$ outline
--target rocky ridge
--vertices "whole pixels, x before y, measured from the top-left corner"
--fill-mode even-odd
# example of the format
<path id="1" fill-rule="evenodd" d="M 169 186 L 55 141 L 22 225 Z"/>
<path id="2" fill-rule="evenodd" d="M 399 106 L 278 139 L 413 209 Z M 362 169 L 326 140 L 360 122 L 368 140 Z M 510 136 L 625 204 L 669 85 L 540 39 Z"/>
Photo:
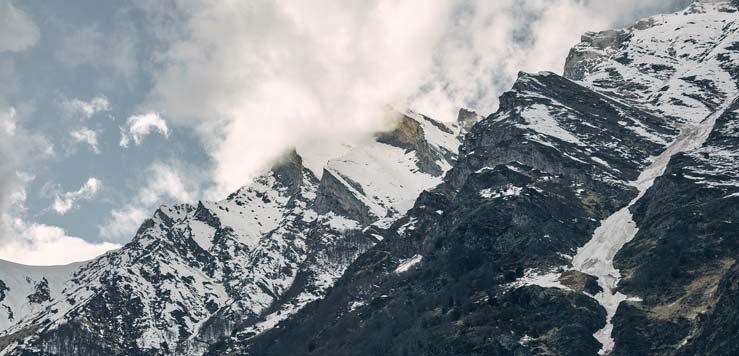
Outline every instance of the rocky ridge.
<path id="1" fill-rule="evenodd" d="M 421 196 L 408 214 L 387 231 L 384 240 L 358 258 L 322 301 L 313 303 L 275 329 L 249 340 L 212 348 L 210 354 L 443 355 L 615 354 L 620 355 L 734 355 L 738 348 L 734 298 L 737 294 L 736 253 L 737 170 L 736 151 L 739 135 L 736 130 L 737 56 L 737 3 L 726 1 L 696 1 L 683 12 L 646 19 L 627 29 L 586 34 L 569 56 L 564 78 L 549 73 L 522 74 L 512 90 L 502 96 L 500 110 L 474 126 L 464 140 L 459 159 L 439 187 Z"/>
<path id="2" fill-rule="evenodd" d="M 328 162 L 320 179 L 302 165 L 302 157 L 293 150 L 268 172 L 222 201 L 162 207 L 140 227 L 133 241 L 119 250 L 108 253 L 79 267 L 53 298 L 43 302 L 41 308 L 8 328 L 0 339 L 4 354 L 73 354 L 77 355 L 122 354 L 201 354 L 206 347 L 236 333 L 247 336 L 261 333 L 325 292 L 355 258 L 378 241 L 371 233 L 403 214 L 419 193 L 438 184 L 455 157 L 458 143 L 457 130 L 418 114 L 399 115 L 397 129 L 380 135 L 403 137 L 414 145 L 405 146 L 377 138 L 358 144 L 343 156 Z M 386 173 L 382 175 L 367 175 L 368 171 Z M 411 133 L 404 128 L 409 125 L 415 129 Z"/>

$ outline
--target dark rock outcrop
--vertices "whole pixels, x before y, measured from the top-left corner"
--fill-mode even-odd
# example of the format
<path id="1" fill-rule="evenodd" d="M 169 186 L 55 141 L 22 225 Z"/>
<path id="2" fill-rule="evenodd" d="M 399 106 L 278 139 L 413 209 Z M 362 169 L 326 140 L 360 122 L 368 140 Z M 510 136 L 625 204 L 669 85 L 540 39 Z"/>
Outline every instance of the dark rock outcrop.
<path id="1" fill-rule="evenodd" d="M 739 253 L 739 184 L 739 132 L 737 128 L 739 99 L 719 117 L 705 144 L 698 149 L 673 156 L 665 172 L 633 208 L 634 218 L 639 227 L 639 232 L 616 256 L 614 263 L 624 276 L 619 288 L 623 293 L 640 297 L 642 302 L 630 302 L 620 307 L 615 318 L 617 354 L 628 355 L 640 353 L 668 355 L 679 354 L 698 354 L 727 355 L 734 354 L 738 347 L 736 342 L 724 342 L 708 335 L 721 335 L 729 339 L 737 340 L 739 333 L 735 323 L 725 322 L 739 317 L 739 311 L 723 306 L 737 291 L 736 266 Z M 722 326 L 715 325 L 718 319 L 726 323 Z"/>
<path id="2" fill-rule="evenodd" d="M 601 218 L 628 202 L 635 195 L 629 186 L 614 183 L 609 177 L 632 180 L 661 146 L 642 139 L 616 122 L 629 119 L 668 135 L 672 133 L 658 118 L 622 105 L 554 74 L 522 75 L 512 91 L 504 95 L 500 110 L 473 127 L 466 137 L 460 157 L 441 186 L 420 196 L 412 210 L 383 234 L 383 240 L 356 260 L 323 300 L 310 305 L 276 329 L 242 342 L 237 341 L 211 349 L 210 354 L 295 355 L 309 354 L 422 355 L 596 354 L 600 346 L 592 335 L 605 324 L 605 310 L 593 300 L 577 291 L 515 284 L 528 271 L 553 269 L 568 263 L 566 256 L 588 241 Z M 552 114 L 556 123 L 589 144 L 581 145 L 566 141 L 530 122 L 532 118 L 526 109 L 536 107 Z M 598 293 L 591 276 L 564 277 L 574 288 Z M 609 147 L 597 145 L 606 136 L 630 143 L 618 156 Z M 606 164 L 595 165 L 583 163 L 592 155 L 599 155 Z M 412 269 L 395 272 L 410 260 L 419 261 Z M 592 127 L 578 131 L 586 123 Z"/>
<path id="3" fill-rule="evenodd" d="M 48 280 L 45 278 L 35 284 L 33 293 L 27 297 L 28 302 L 34 304 L 40 304 L 50 300 L 51 294 L 49 289 Z"/>

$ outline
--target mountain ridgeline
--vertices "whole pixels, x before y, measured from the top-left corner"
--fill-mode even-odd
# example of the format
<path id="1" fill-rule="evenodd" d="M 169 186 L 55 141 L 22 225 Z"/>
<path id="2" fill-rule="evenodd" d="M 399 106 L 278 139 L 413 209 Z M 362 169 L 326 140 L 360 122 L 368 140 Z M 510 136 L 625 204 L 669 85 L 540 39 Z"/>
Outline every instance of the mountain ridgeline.
<path id="1" fill-rule="evenodd" d="M 589 33 L 569 52 L 563 76 L 552 73 L 520 73 L 512 89 L 501 96 L 498 111 L 484 118 L 462 109 L 457 124 L 444 124 L 411 112 L 397 115 L 396 127 L 352 147 L 315 172 L 305 167 L 302 152 L 290 152 L 276 166 L 223 201 L 162 207 L 140 227 L 131 244 L 86 263 L 62 270 L 25 270 L 20 266 L 0 270 L 0 313 L 14 313 L 0 327 L 0 355 L 380 355 L 739 355 L 739 2 L 698 0 L 681 12 L 644 19 L 625 29 Z"/>
<path id="2" fill-rule="evenodd" d="M 82 265 L 49 292 L 54 296 L 31 310 L 23 302 L 17 309 L 14 320 L 0 337 L 0 347 L 13 354 L 37 354 L 90 355 L 202 354 L 211 344 L 235 334 L 259 334 L 322 295 L 355 259 L 378 241 L 382 229 L 405 213 L 421 191 L 437 185 L 456 157 L 459 144 L 456 125 L 447 126 L 415 113 L 397 114 L 397 127 L 360 143 L 326 164 L 322 172 L 314 172 L 304 166 L 302 157 L 295 151 L 289 153 L 269 171 L 222 201 L 161 207 L 139 229 L 131 243 Z M 25 293 L 12 287 L 7 293 Z M 0 273 L 0 280 L 12 280 L 7 276 Z"/>

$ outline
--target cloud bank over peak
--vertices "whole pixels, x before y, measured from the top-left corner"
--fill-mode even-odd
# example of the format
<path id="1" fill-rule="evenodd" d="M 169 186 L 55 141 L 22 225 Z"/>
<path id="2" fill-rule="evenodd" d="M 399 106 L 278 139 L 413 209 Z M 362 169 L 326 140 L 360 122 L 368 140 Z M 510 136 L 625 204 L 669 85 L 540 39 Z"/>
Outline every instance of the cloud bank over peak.
<path id="1" fill-rule="evenodd" d="M 305 141 L 334 141 L 384 128 L 382 109 L 387 105 L 407 106 L 441 120 L 453 120 L 459 107 L 471 108 L 483 114 L 496 110 L 498 96 L 511 85 L 519 70 L 561 72 L 567 52 L 586 30 L 597 30 L 627 23 L 646 13 L 671 10 L 684 0 L 619 1 L 601 0 L 520 0 L 477 1 L 473 0 L 407 1 L 380 0 L 363 2 L 305 1 L 258 1 L 178 2 L 144 6 L 151 19 L 181 19 L 179 26 L 152 25 L 167 45 L 156 57 L 162 69 L 155 74 L 154 87 L 147 105 L 166 116 L 173 125 L 191 127 L 199 134 L 215 164 L 214 179 L 220 194 L 225 194 L 248 182 L 251 177 L 290 147 Z M 167 6 L 178 16 L 161 16 Z"/>
<path id="2" fill-rule="evenodd" d="M 254 173 L 289 147 L 308 137 L 318 136 L 337 137 L 375 130 L 384 124 L 377 120 L 385 105 L 401 102 L 417 89 L 417 85 L 431 68 L 432 58 L 424 54 L 433 52 L 434 41 L 445 29 L 444 14 L 451 11 L 449 3 L 440 2 L 434 6 L 425 6 L 426 1 L 380 1 L 359 3 L 324 1 L 310 2 L 258 1 L 249 2 L 229 1 L 184 6 L 182 10 L 187 16 L 184 39 L 175 41 L 163 55 L 165 69 L 157 75 L 151 103 L 175 124 L 194 127 L 201 135 L 216 164 L 215 180 L 224 195 L 247 182 Z M 421 8 L 426 15 L 418 16 Z"/>

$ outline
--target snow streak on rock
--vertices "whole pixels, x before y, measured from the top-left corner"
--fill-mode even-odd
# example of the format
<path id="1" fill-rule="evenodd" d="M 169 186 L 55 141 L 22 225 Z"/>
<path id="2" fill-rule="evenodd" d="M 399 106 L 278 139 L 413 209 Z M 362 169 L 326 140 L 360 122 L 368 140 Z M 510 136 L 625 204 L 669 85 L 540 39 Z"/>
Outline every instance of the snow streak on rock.
<path id="1" fill-rule="evenodd" d="M 687 126 L 674 142 L 661 154 L 655 158 L 653 163 L 642 172 L 638 180 L 632 183 L 639 191 L 638 196 L 627 206 L 605 219 L 594 233 L 592 240 L 582 247 L 574 257 L 572 263 L 574 269 L 597 277 L 603 291 L 593 297 L 608 311 L 608 318 L 606 326 L 594 335 L 604 345 L 599 354 L 608 354 L 614 346 L 614 342 L 611 336 L 613 325 L 611 321 L 620 303 L 628 298 L 615 290 L 621 277 L 618 270 L 613 266 L 613 260 L 617 252 L 636 235 L 637 231 L 630 209 L 644 194 L 652 185 L 655 179 L 663 174 L 666 167 L 673 155 L 699 148 L 706 140 L 718 118 L 737 100 L 738 96 L 734 95 L 724 103 L 720 110 L 709 116 L 697 125 Z"/>

